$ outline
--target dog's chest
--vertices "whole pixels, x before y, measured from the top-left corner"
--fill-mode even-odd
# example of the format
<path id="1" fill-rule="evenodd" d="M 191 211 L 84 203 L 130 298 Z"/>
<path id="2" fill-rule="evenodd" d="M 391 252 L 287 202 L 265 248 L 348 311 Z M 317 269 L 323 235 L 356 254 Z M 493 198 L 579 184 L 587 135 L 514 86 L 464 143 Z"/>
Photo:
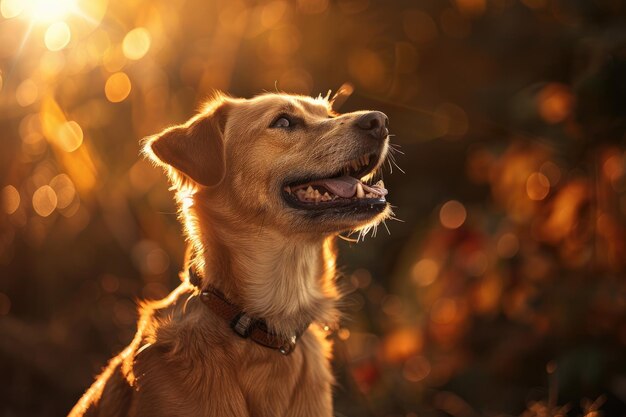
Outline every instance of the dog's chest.
<path id="1" fill-rule="evenodd" d="M 307 332 L 300 341 L 296 350 L 290 356 L 284 356 L 277 352 L 235 338 L 230 350 L 224 346 L 208 349 L 204 353 L 192 352 L 178 352 L 173 359 L 171 354 L 160 349 L 149 349 L 137 357 L 134 366 L 138 377 L 136 395 L 133 408 L 138 416 L 185 416 L 228 417 L 331 416 L 331 391 L 332 377 L 327 360 L 329 345 L 315 335 Z"/>

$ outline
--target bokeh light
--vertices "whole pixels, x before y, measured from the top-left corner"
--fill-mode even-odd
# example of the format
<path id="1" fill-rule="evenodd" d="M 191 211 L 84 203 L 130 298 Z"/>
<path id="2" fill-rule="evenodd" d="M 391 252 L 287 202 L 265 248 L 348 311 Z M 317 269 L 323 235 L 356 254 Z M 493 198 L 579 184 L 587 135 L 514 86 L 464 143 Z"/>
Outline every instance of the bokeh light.
<path id="1" fill-rule="evenodd" d="M 5 19 L 9 19 L 17 16 L 22 13 L 26 4 L 26 0 L 2 0 L 0 3 L 0 13 Z"/>
<path id="2" fill-rule="evenodd" d="M 467 215 L 464 205 L 454 199 L 443 204 L 439 212 L 439 217 L 441 224 L 445 227 L 449 229 L 455 229 L 460 227 L 465 222 Z"/>
<path id="3" fill-rule="evenodd" d="M 2 197 L 2 206 L 5 213 L 10 214 L 14 213 L 19 207 L 21 199 L 18 191 L 15 187 L 11 185 L 6 185 L 2 190 L 1 199 Z"/>
<path id="4" fill-rule="evenodd" d="M 46 31 L 44 41 L 47 48 L 51 51 L 58 51 L 66 47 L 70 41 L 71 37 L 71 32 L 69 26 L 64 22 L 57 22 L 50 25 Z"/>
<path id="5" fill-rule="evenodd" d="M 412 271 L 412 279 L 420 286 L 427 286 L 433 283 L 437 277 L 440 269 L 438 264 L 434 259 L 425 258 L 420 260 L 413 266 Z"/>
<path id="6" fill-rule="evenodd" d="M 530 175 L 526 183 L 526 189 L 528 196 L 531 200 L 543 200 L 548 194 L 550 190 L 550 183 L 547 177 L 541 173 L 535 172 Z"/>
<path id="7" fill-rule="evenodd" d="M 573 98 L 568 88 L 564 85 L 553 83 L 546 86 L 540 91 L 537 97 L 540 115 L 547 123 L 557 123 L 566 119 L 572 111 L 573 105 Z"/>
<path id="8" fill-rule="evenodd" d="M 428 360 L 423 356 L 415 356 L 408 359 L 405 363 L 403 369 L 403 374 L 406 379 L 412 382 L 418 382 L 423 380 L 429 375 L 431 370 L 431 366 Z"/>
<path id="9" fill-rule="evenodd" d="M 68 207 L 74 200 L 76 193 L 74 185 L 70 178 L 67 174 L 59 174 L 52 179 L 49 184 L 55 193 L 57 198 L 57 202 L 56 206 L 60 209 L 64 209 Z"/>
<path id="10" fill-rule="evenodd" d="M 33 193 L 32 202 L 33 207 L 36 213 L 42 217 L 46 217 L 50 215 L 56 209 L 57 205 L 57 198 L 56 194 L 52 188 L 48 185 L 44 185 L 39 188 Z"/>
<path id="11" fill-rule="evenodd" d="M 118 72 L 113 74 L 108 78 L 106 82 L 104 91 L 107 99 L 114 103 L 120 102 L 126 99 L 130 93 L 131 89 L 131 82 L 128 76 L 123 72 Z"/>
<path id="12" fill-rule="evenodd" d="M 151 42 L 151 36 L 147 29 L 139 27 L 128 32 L 124 38 L 122 45 L 123 52 L 125 57 L 132 60 L 138 60 L 145 56 L 150 48 Z"/>
<path id="13" fill-rule="evenodd" d="M 69 121 L 61 124 L 58 128 L 57 136 L 59 145 L 64 151 L 68 152 L 72 152 L 76 150 L 82 144 L 83 140 L 83 132 L 80 126 L 74 121 Z"/>

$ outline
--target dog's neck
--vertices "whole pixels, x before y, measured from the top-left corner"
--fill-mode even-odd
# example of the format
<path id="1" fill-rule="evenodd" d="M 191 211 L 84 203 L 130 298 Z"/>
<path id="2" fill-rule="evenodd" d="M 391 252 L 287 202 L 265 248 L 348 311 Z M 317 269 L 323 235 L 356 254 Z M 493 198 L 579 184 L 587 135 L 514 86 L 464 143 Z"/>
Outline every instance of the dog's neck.
<path id="1" fill-rule="evenodd" d="M 290 335 L 314 321 L 330 324 L 336 322 L 335 302 L 338 296 L 335 284 L 335 257 L 332 237 L 306 238 L 302 236 L 287 237 L 268 228 L 261 227 L 257 230 L 251 230 L 249 226 L 221 216 L 214 211 L 206 213 L 202 204 L 196 204 L 196 208 L 183 213 L 187 222 L 194 223 L 189 237 L 193 247 L 192 266 L 202 273 L 204 287 L 211 285 L 218 288 L 231 300 L 252 316 L 264 319 L 272 330 L 280 334 Z"/>

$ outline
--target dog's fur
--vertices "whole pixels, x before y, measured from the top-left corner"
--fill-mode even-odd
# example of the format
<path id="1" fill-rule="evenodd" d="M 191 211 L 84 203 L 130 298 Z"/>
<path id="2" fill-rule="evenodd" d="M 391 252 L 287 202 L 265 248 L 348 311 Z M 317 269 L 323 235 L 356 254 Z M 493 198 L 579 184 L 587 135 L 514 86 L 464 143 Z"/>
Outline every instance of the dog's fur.
<path id="1" fill-rule="evenodd" d="M 312 215 L 288 206 L 280 195 L 285 180 L 295 175 L 330 174 L 346 161 L 375 150 L 380 156 L 377 169 L 386 156 L 388 138 L 376 141 L 354 128 L 355 120 L 365 112 L 334 114 L 328 99 L 268 93 L 248 100 L 230 98 L 218 93 L 198 115 L 183 125 L 173 127 L 145 140 L 145 153 L 167 172 L 175 190 L 189 245 L 187 265 L 196 269 L 203 278 L 201 287 L 215 286 L 252 316 L 264 318 L 272 331 L 285 336 L 313 322 L 299 340 L 294 352 L 289 357 L 236 336 L 225 321 L 211 312 L 198 296 L 200 290 L 192 285 L 184 272 L 182 284 L 164 300 L 142 303 L 137 334 L 130 345 L 113 359 L 70 413 L 70 417 L 87 416 L 303 416 L 320 417 L 332 415 L 331 387 L 333 380 L 330 368 L 331 346 L 321 326 L 337 322 L 334 238 L 340 231 L 353 230 L 375 223 L 388 215 L 389 209 L 373 214 L 328 213 Z M 291 114 L 302 122 L 294 129 L 267 129 L 280 113 Z"/>

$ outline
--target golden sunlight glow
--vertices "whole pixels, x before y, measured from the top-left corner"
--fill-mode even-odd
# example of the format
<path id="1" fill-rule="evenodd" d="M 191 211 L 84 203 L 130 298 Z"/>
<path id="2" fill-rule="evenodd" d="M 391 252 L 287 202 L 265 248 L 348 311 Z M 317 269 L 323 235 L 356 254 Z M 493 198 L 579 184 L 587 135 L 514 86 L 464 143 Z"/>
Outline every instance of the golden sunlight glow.
<path id="1" fill-rule="evenodd" d="M 25 4 L 24 5 L 24 0 L 2 0 L 0 3 L 0 14 L 6 19 L 12 18 L 17 16 L 23 12 Z"/>
<path id="2" fill-rule="evenodd" d="M 131 83 L 129 77 L 123 72 L 118 72 L 111 75 L 107 80 L 105 86 L 105 94 L 108 100 L 115 103 L 125 100 L 128 96 L 131 90 Z"/>
<path id="3" fill-rule="evenodd" d="M 47 48 L 51 51 L 59 51 L 67 46 L 71 38 L 71 34 L 69 26 L 64 22 L 57 22 L 50 25 L 46 31 L 44 39 L 45 44 Z"/>
<path id="4" fill-rule="evenodd" d="M 75 151 L 82 144 L 83 140 L 83 132 L 79 124 L 74 121 L 69 121 L 59 125 L 57 135 L 59 145 L 64 151 L 69 152 Z"/>
<path id="5" fill-rule="evenodd" d="M 84 192 L 90 191 L 94 186 L 96 182 L 97 172 L 97 167 L 92 154 L 86 144 L 79 146 L 72 152 L 68 152 L 72 144 L 76 145 L 77 137 L 64 138 L 62 135 L 80 135 L 82 139 L 82 128 L 79 134 L 77 130 L 78 125 L 68 121 L 64 113 L 56 101 L 51 96 L 44 96 L 42 102 L 40 116 L 40 120 L 42 132 L 47 140 L 51 143 L 56 154 L 64 168 L 64 170 L 71 178 L 77 190 Z M 73 133 L 68 133 L 65 129 L 69 130 Z"/>
<path id="6" fill-rule="evenodd" d="M 151 44 L 151 37 L 149 31 L 141 26 L 128 32 L 124 38 L 122 47 L 123 49 L 124 56 L 132 60 L 140 60 L 148 51 Z"/>
<path id="7" fill-rule="evenodd" d="M 22 0 L 25 13 L 32 20 L 38 22 L 51 22 L 58 21 L 64 18 L 69 14 L 77 12 L 76 0 Z"/>

